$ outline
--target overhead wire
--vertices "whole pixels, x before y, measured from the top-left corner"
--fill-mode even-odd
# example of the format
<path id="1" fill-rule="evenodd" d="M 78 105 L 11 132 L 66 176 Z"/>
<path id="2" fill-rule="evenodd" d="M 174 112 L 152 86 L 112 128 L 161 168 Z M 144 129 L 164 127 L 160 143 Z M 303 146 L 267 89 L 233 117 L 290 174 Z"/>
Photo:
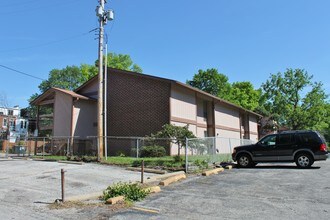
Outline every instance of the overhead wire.
<path id="1" fill-rule="evenodd" d="M 42 1 L 40 0 L 29 0 L 27 1 L 22 1 L 18 3 L 17 2 L 13 3 L 6 4 L 2 5 L 1 6 L 0 4 L 1 8 L 6 7 L 11 7 L 21 5 L 29 4 L 37 1 Z"/>
<path id="2" fill-rule="evenodd" d="M 89 34 L 94 31 L 98 29 L 99 28 L 95 28 L 87 32 L 80 34 L 65 38 L 57 40 L 44 43 L 31 46 L 19 48 L 4 50 L 0 50 L 0 53 L 7 52 L 17 51 L 22 50 L 34 48 L 41 47 L 64 41 L 73 39 L 81 37 Z"/>
<path id="3" fill-rule="evenodd" d="M 48 8 L 61 7 L 69 5 L 80 0 L 67 0 L 63 3 L 64 2 L 56 2 L 52 4 L 48 5 L 37 5 L 37 7 L 26 7 L 23 9 L 18 8 L 20 9 L 15 8 L 14 10 L 10 11 L 1 12 L 1 15 L 15 14 L 24 13 L 32 12 L 38 10 Z M 16 5 L 5 5 L 5 7 L 11 7 Z M 20 6 L 18 3 L 16 6 Z M 31 6 L 34 6 L 32 3 Z M 33 1 L 32 1 L 30 2 L 35 2 Z M 2 5 L 1 8 L 3 7 Z"/>
<path id="4" fill-rule="evenodd" d="M 14 72 L 16 72 L 26 76 L 30 76 L 29 77 L 44 81 L 45 79 L 35 76 L 31 74 L 26 73 L 12 68 L 4 65 L 0 64 L 0 67 L 10 70 Z"/>

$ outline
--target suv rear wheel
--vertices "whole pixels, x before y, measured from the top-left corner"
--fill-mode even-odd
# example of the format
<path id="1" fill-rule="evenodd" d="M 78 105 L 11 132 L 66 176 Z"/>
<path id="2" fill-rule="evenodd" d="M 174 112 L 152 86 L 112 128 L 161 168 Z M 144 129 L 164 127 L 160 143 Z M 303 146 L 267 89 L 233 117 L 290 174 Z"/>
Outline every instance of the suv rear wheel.
<path id="1" fill-rule="evenodd" d="M 252 166 L 252 162 L 251 157 L 247 154 L 240 154 L 237 159 L 237 164 L 238 162 L 239 167 L 246 168 L 246 167 L 250 167 Z"/>
<path id="2" fill-rule="evenodd" d="M 295 162 L 299 168 L 310 168 L 311 166 L 314 162 L 314 160 L 310 154 L 306 153 L 301 153 L 296 156 Z"/>

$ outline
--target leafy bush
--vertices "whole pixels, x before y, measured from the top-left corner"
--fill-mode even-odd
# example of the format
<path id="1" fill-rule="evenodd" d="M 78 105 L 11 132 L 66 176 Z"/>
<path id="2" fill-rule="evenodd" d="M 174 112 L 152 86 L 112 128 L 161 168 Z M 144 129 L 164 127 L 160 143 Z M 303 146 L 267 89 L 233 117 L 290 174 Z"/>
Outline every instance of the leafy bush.
<path id="1" fill-rule="evenodd" d="M 182 163 L 184 161 L 184 157 L 177 155 L 175 156 L 173 156 L 174 162 L 177 163 Z"/>
<path id="2" fill-rule="evenodd" d="M 146 160 L 145 159 L 144 164 L 147 168 L 147 166 L 163 166 L 166 161 L 161 159 L 157 160 Z M 142 160 L 140 159 L 138 160 L 136 160 L 132 162 L 132 166 L 135 167 L 140 167 L 142 164 Z"/>
<path id="3" fill-rule="evenodd" d="M 206 160 L 202 160 L 196 159 L 193 163 L 194 165 L 199 167 L 199 169 L 204 169 L 208 168 L 208 162 Z"/>
<path id="4" fill-rule="evenodd" d="M 165 147 L 161 146 L 154 145 L 156 146 L 146 146 L 142 147 L 141 152 L 141 157 L 163 157 L 167 154 L 166 153 Z"/>
<path id="5" fill-rule="evenodd" d="M 125 196 L 125 199 L 129 201 L 139 201 L 145 198 L 149 193 L 149 191 L 144 189 L 139 185 L 136 183 L 133 184 L 129 183 L 118 183 L 111 186 L 109 186 L 103 193 L 103 199 L 106 200 L 113 197 L 120 196 Z"/>

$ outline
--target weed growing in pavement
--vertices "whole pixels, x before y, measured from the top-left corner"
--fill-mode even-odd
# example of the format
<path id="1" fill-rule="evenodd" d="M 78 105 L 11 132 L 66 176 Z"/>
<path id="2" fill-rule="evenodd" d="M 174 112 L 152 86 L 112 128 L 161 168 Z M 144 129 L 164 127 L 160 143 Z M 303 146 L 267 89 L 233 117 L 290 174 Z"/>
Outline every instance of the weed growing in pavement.
<path id="1" fill-rule="evenodd" d="M 103 198 L 105 201 L 109 199 L 110 198 L 118 196 L 124 196 L 126 200 L 131 201 L 139 201 L 145 198 L 149 193 L 149 191 L 145 189 L 141 188 L 143 187 L 141 186 L 136 183 L 120 183 L 122 182 L 118 183 L 108 187 L 103 193 Z"/>

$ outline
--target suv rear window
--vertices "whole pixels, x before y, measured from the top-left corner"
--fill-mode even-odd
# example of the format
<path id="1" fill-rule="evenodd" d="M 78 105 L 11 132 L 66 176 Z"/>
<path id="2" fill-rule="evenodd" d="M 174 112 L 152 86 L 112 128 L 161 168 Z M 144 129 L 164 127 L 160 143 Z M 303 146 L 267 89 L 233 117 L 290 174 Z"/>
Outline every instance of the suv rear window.
<path id="1" fill-rule="evenodd" d="M 314 133 L 302 133 L 304 134 L 299 134 L 301 142 L 305 144 L 314 144 L 319 142 L 319 140 L 318 136 Z"/>

